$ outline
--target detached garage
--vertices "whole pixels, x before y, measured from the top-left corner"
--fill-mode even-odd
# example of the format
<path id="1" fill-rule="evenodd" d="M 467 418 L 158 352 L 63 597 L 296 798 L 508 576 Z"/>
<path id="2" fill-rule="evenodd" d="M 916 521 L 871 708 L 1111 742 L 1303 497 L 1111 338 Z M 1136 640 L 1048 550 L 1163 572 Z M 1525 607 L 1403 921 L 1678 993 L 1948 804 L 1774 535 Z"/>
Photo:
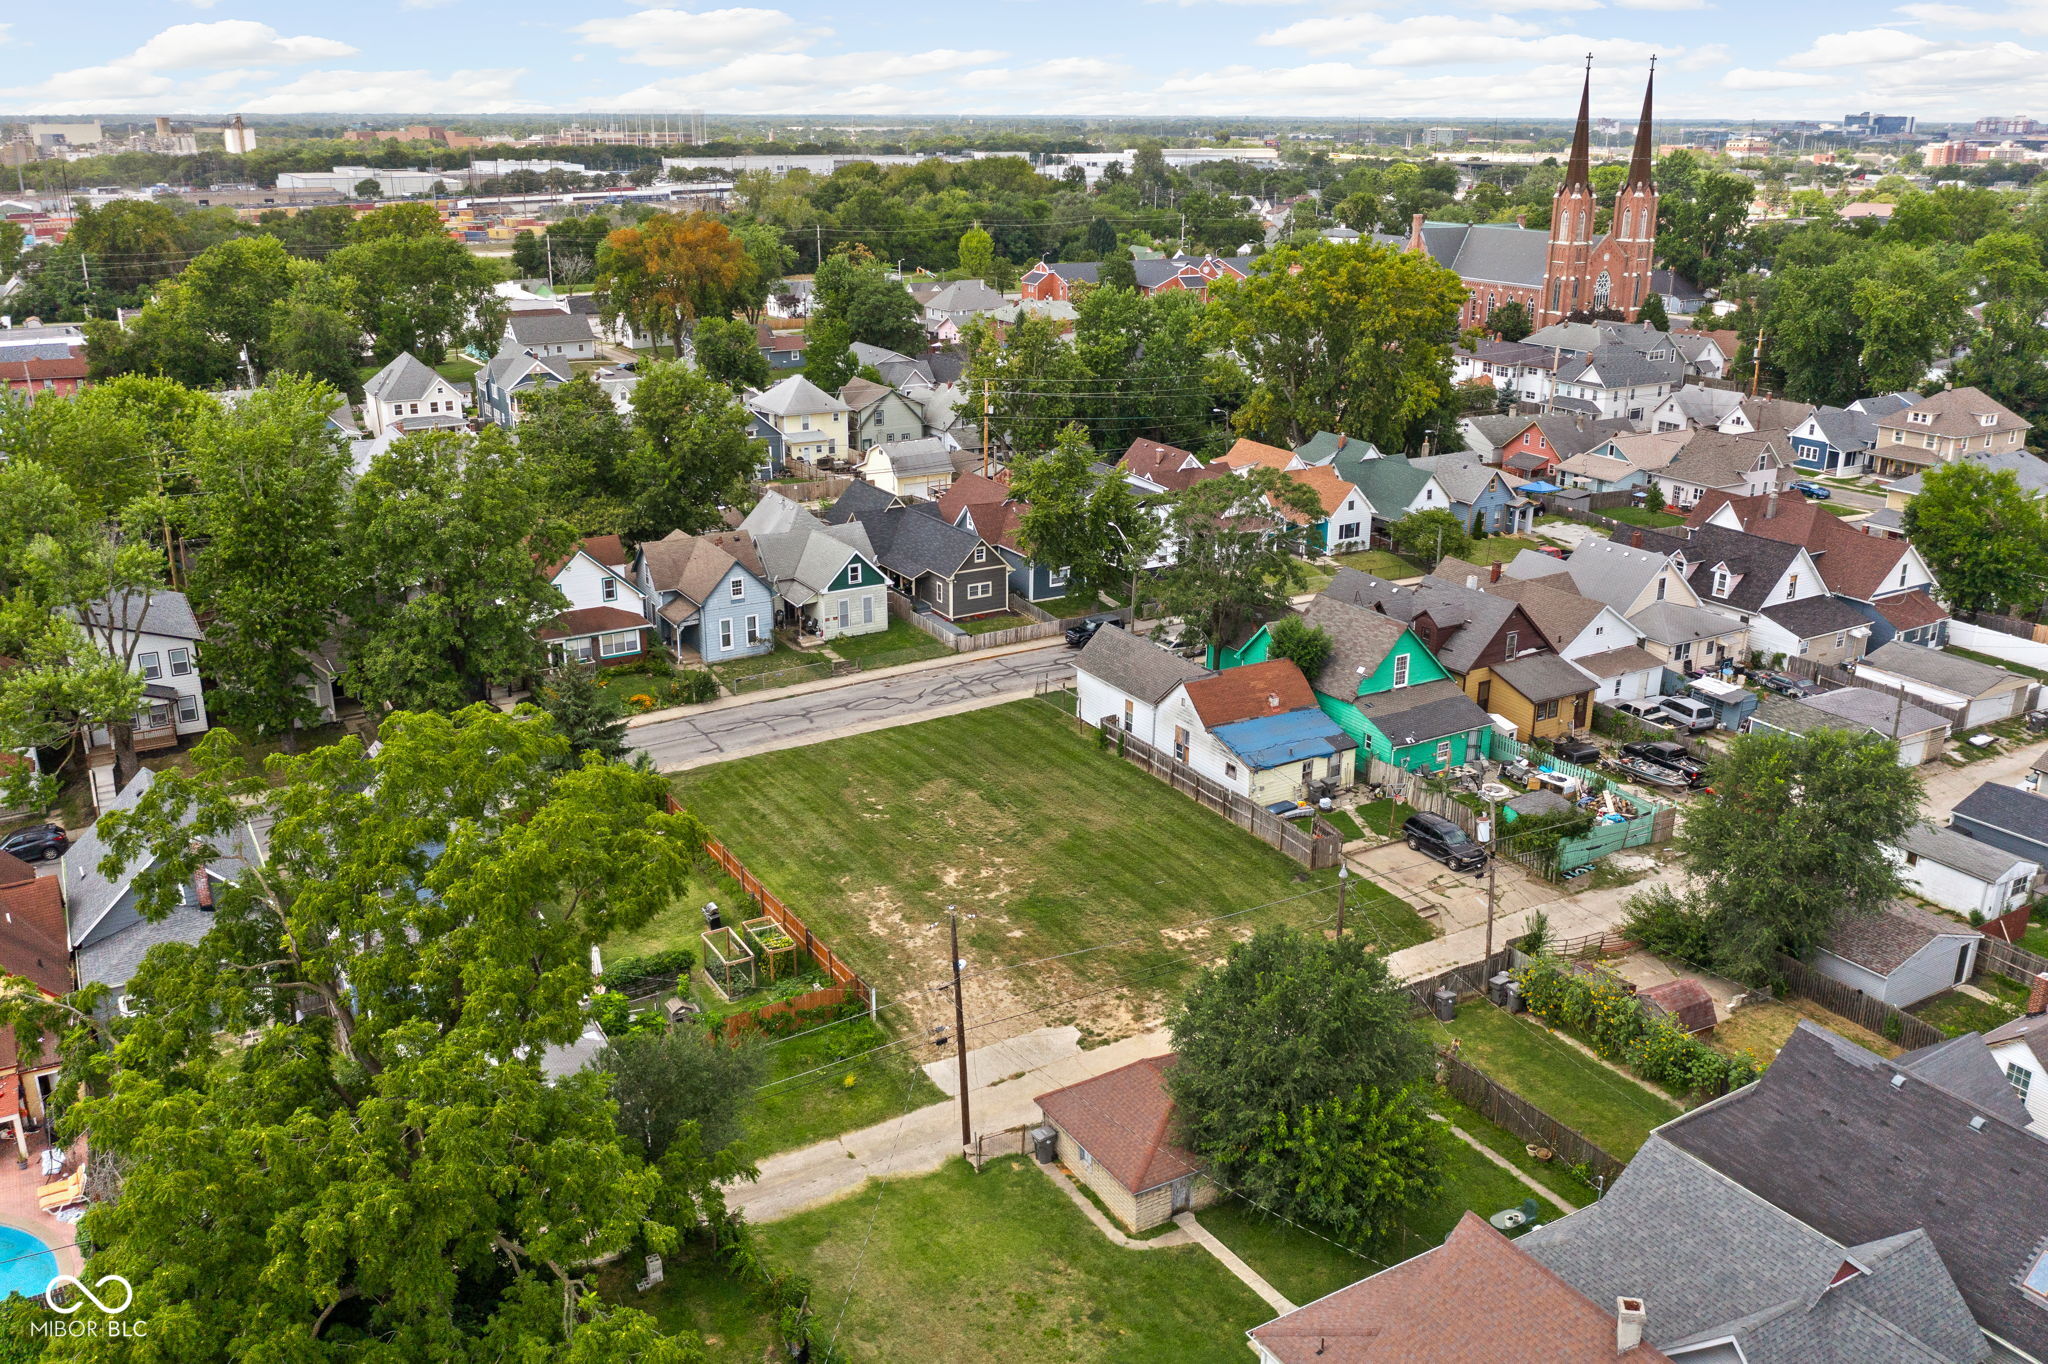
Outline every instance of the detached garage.
<path id="1" fill-rule="evenodd" d="M 1857 680 L 1901 689 L 1909 696 L 1964 712 L 1960 729 L 1975 729 L 2020 715 L 2029 708 L 2035 684 L 2031 679 L 1998 667 L 1918 645 L 1894 641 L 1870 653 L 1856 665 Z"/>
<path id="2" fill-rule="evenodd" d="M 1966 925 L 1903 902 L 1893 902 L 1874 913 L 1851 913 L 1840 916 L 1827 946 L 1816 951 L 1812 965 L 1819 973 L 1902 1010 L 1969 980 L 1983 935 Z"/>

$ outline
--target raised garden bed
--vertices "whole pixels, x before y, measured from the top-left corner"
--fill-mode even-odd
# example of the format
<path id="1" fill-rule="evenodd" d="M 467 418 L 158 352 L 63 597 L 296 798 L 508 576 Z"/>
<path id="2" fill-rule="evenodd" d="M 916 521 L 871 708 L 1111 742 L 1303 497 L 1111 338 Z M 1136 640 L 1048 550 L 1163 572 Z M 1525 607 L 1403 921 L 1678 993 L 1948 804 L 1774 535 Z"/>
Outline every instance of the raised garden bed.
<path id="1" fill-rule="evenodd" d="M 756 957 L 742 934 L 728 926 L 707 930 L 699 936 L 704 948 L 703 968 L 708 979 L 728 1001 L 757 989 Z"/>

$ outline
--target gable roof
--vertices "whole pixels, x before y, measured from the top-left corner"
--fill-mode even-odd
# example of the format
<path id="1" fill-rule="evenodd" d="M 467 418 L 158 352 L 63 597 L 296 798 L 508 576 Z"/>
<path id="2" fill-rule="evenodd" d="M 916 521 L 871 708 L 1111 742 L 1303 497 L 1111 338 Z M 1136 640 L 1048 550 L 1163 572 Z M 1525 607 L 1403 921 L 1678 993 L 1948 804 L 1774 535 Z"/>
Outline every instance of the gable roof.
<path id="1" fill-rule="evenodd" d="M 29 979 L 48 994 L 60 995 L 74 988 L 60 876 L 39 876 L 35 870 L 10 854 L 0 853 L 0 927 L 0 970 Z"/>
<path id="2" fill-rule="evenodd" d="M 388 402 L 406 402 L 422 400 L 438 384 L 445 382 L 440 375 L 409 352 L 403 352 L 364 383 L 365 398 Z"/>
<path id="3" fill-rule="evenodd" d="M 1534 703 L 1563 699 L 1592 691 L 1595 685 L 1586 673 L 1554 654 L 1543 653 L 1518 658 L 1492 666 L 1493 674 L 1526 699 Z"/>
<path id="4" fill-rule="evenodd" d="M 1223 466 L 1199 464 L 1192 452 L 1141 437 L 1133 441 L 1116 465 L 1127 476 L 1140 478 L 1169 490 L 1179 490 L 1204 479 L 1220 476 L 1228 471 Z"/>
<path id="5" fill-rule="evenodd" d="M 779 416 L 840 413 L 848 411 L 848 405 L 800 375 L 791 375 L 748 398 L 746 405 L 757 413 Z"/>
<path id="6" fill-rule="evenodd" d="M 1688 538 L 1653 529 L 1641 532 L 1642 547 L 1658 553 L 1683 555 L 1686 564 L 1685 577 L 1704 605 L 1722 604 L 1744 611 L 1761 611 L 1774 589 L 1803 553 L 1803 547 L 1710 525 L 1696 528 Z M 1731 577 L 1726 597 L 1714 596 L 1715 568 L 1725 566 Z"/>
<path id="7" fill-rule="evenodd" d="M 966 566 L 977 545 L 987 542 L 985 537 L 945 519 L 935 503 L 919 500 L 907 503 L 867 483 L 852 484 L 825 514 L 827 522 L 834 525 L 856 520 L 866 531 L 881 567 L 909 579 L 928 574 L 949 578 Z"/>
<path id="8" fill-rule="evenodd" d="M 2048 844 L 2048 798 L 2013 786 L 1987 781 L 1954 806 L 1951 813 L 2022 838 Z"/>
<path id="9" fill-rule="evenodd" d="M 1742 395 L 1739 390 L 1723 389 L 1697 385 L 1687 385 L 1675 391 L 1665 401 L 1667 405 L 1673 405 L 1688 419 L 1701 426 L 1714 426 L 1741 405 Z"/>
<path id="10" fill-rule="evenodd" d="M 1835 450 L 1849 452 L 1867 451 L 1877 442 L 1877 418 L 1871 414 L 1850 409 L 1823 406 L 1815 410 L 1801 427 L 1811 426 L 1816 434 Z"/>
<path id="11" fill-rule="evenodd" d="M 1591 537 L 1584 539 L 1562 566 L 1579 593 L 1624 612 L 1669 563 L 1669 553 Z M 1540 576 L 1532 572 L 1516 572 L 1523 558 L 1532 552 L 1526 550 L 1507 566 L 1505 573 L 1517 576 Z M 1554 565 L 1557 561 L 1538 555 L 1546 565 Z"/>
<path id="12" fill-rule="evenodd" d="M 1280 658 L 1230 669 L 1210 676 L 1191 680 L 1185 684 L 1188 697 L 1204 727 L 1210 730 L 1242 721 L 1317 708 L 1314 692 L 1298 666 L 1290 659 Z"/>
<path id="13" fill-rule="evenodd" d="M 539 372 L 560 383 L 567 383 L 573 376 L 573 365 L 565 356 L 537 356 L 529 352 L 513 349 L 497 352 L 479 374 L 479 378 L 497 387 L 508 389 L 516 386 Z"/>
<path id="14" fill-rule="evenodd" d="M 1599 346 L 1578 360 L 1568 362 L 1556 372 L 1558 383 L 1573 383 L 1610 388 L 1630 387 L 1647 384 L 1676 383 L 1684 376 L 1684 364 L 1679 358 L 1654 359 L 1637 348 L 1626 344 L 1607 343 Z"/>
<path id="15" fill-rule="evenodd" d="M 1634 433 L 1634 427 L 1624 418 L 1590 420 L 1582 416 L 1551 413 L 1529 419 L 1528 425 L 1536 428 L 1547 444 L 1548 450 L 1560 460 L 1589 450 L 1611 438 Z"/>
<path id="16" fill-rule="evenodd" d="M 1873 732 L 1895 740 L 1946 727 L 1948 723 L 1941 715 L 1917 705 L 1869 688 L 1845 687 L 1798 699 L 1797 704 L 1828 715 L 1852 721 Z"/>
<path id="17" fill-rule="evenodd" d="M 850 348 L 858 366 L 872 366 L 882 375 L 885 382 L 900 389 L 914 380 L 928 386 L 938 382 L 932 361 L 934 357 L 913 358 L 896 351 L 866 343 L 856 342 Z"/>
<path id="18" fill-rule="evenodd" d="M 1354 458 L 1348 451 L 1335 456 L 1330 466 L 1360 490 L 1375 511 L 1384 519 L 1398 519 L 1434 477 L 1431 472 L 1404 458 Z"/>
<path id="19" fill-rule="evenodd" d="M 694 606 L 703 606 L 736 567 L 765 584 L 769 581 L 750 532 L 738 529 L 694 535 L 675 530 L 662 539 L 641 545 L 639 552 L 647 568 L 648 580 L 656 592 L 673 591 Z"/>
<path id="20" fill-rule="evenodd" d="M 2039 869 L 2039 864 L 1983 841 L 1965 836 L 1953 829 L 1919 821 L 1909 827 L 1894 845 L 1901 850 L 1985 882 L 1994 884 L 2004 879 L 2017 868 L 2032 867 Z"/>
<path id="21" fill-rule="evenodd" d="M 951 281 L 924 303 L 927 310 L 950 313 L 987 312 L 1002 307 L 1005 302 L 1004 296 L 979 279 Z"/>
<path id="22" fill-rule="evenodd" d="M 1066 1087 L 1036 1096 L 1046 1120 L 1060 1128 L 1126 1189 L 1139 1194 L 1199 1170 L 1197 1158 L 1172 1140 L 1174 1104 L 1164 1085 L 1164 1074 L 1176 1060 L 1174 1056 L 1149 1057 Z"/>
<path id="23" fill-rule="evenodd" d="M 1411 460 L 1412 467 L 1427 469 L 1452 501 L 1470 506 L 1476 503 L 1494 484 L 1499 483 L 1504 491 L 1513 496 L 1513 489 L 1506 486 L 1500 469 L 1482 464 L 1467 453 L 1452 453 Z"/>
<path id="24" fill-rule="evenodd" d="M 1975 387 L 1965 386 L 1933 394 L 1905 408 L 1881 416 L 1876 420 L 1881 429 L 1934 434 L 1946 437 L 1963 437 L 2010 431 L 2029 431 L 2032 427 L 2025 420 Z M 1915 422 L 1914 414 L 1931 416 L 1931 422 Z M 1989 425 L 1980 418 L 1987 415 L 1994 419 Z"/>
<path id="25" fill-rule="evenodd" d="M 1810 404 L 1765 396 L 1742 398 L 1738 407 L 1748 419 L 1755 435 L 1788 431 L 1805 421 L 1816 409 Z"/>
<path id="26" fill-rule="evenodd" d="M 1047 262 L 1042 259 L 1020 279 L 1024 283 L 1036 283 L 1047 275 L 1054 275 L 1069 283 L 1094 283 L 1098 281 L 1099 262 Z"/>
<path id="27" fill-rule="evenodd" d="M 1781 443 L 1774 437 L 1760 433 L 1732 434 L 1710 429 L 1693 432 L 1677 456 L 1661 472 L 1673 481 L 1698 485 L 1708 490 L 1746 487 L 1744 475 L 1759 469 L 1761 460 L 1767 468 L 1782 469 L 1786 461 Z"/>
<path id="28" fill-rule="evenodd" d="M 803 606 L 831 588 L 849 562 L 857 556 L 879 567 L 864 528 L 857 522 L 829 525 L 795 502 L 770 490 L 742 522 L 741 529 L 752 534 L 766 572 L 779 594 L 792 605 Z"/>
<path id="29" fill-rule="evenodd" d="M 1342 452 L 1374 459 L 1382 456 L 1375 444 L 1369 440 L 1355 439 L 1344 434 L 1325 431 L 1318 431 L 1306 441 L 1294 448 L 1295 453 L 1305 464 L 1325 464 Z"/>
<path id="30" fill-rule="evenodd" d="M 1408 628 L 1400 621 L 1324 593 L 1311 600 L 1302 617 L 1307 624 L 1328 631 L 1334 645 L 1322 668 L 1311 681 L 1317 691 L 1347 700 L 1355 698 L 1360 679 L 1374 673 Z"/>
<path id="31" fill-rule="evenodd" d="M 1720 521 L 1732 515 L 1746 533 L 1806 547 L 1829 590 L 1868 601 L 1882 587 L 1910 549 L 1908 542 L 1864 534 L 1801 496 L 1739 495 L 1711 488 L 1687 515 L 1686 525 L 1698 527 L 1726 507 Z"/>
<path id="32" fill-rule="evenodd" d="M 1868 622 L 1855 608 L 1839 598 L 1828 594 L 1765 607 L 1760 613 L 1802 639 L 1813 639 L 1829 633 L 1837 633 L 1864 628 Z"/>
<path id="33" fill-rule="evenodd" d="M 1323 592 L 1355 606 L 1379 609 L 1392 618 L 1410 625 L 1426 613 L 1435 632 L 1422 640 L 1439 662 L 1454 672 L 1468 672 L 1516 612 L 1519 603 L 1509 597 L 1483 593 L 1431 575 L 1409 589 L 1348 567 L 1340 567 Z M 1540 648 L 1548 642 L 1539 636 L 1525 642 L 1529 648 Z"/>
<path id="34" fill-rule="evenodd" d="M 929 436 L 877 444 L 867 451 L 864 468 L 878 463 L 888 466 L 897 477 L 913 477 L 953 473 L 952 449 L 941 437 Z"/>
<path id="35" fill-rule="evenodd" d="M 1238 469 L 1255 465 L 1280 470 L 1286 470 L 1297 458 L 1293 451 L 1245 438 L 1240 438 L 1222 455 L 1217 457 L 1212 463 L 1229 469 Z"/>
<path id="36" fill-rule="evenodd" d="M 1979 450 L 1962 453 L 1957 462 L 1968 461 L 1995 472 L 2001 470 L 2012 471 L 2024 492 L 2037 498 L 2048 493 L 2048 462 L 2024 449 L 2004 451 Z M 1886 492 L 1915 496 L 1924 490 L 1925 469 L 1905 477 L 1893 480 L 1885 485 Z"/>
<path id="37" fill-rule="evenodd" d="M 1518 602 L 1535 625 L 1556 648 L 1565 648 L 1607 608 L 1606 604 L 1571 590 L 1568 577 L 1536 578 L 1516 578 L 1505 574 L 1497 581 L 1484 583 L 1482 590 L 1489 594 Z"/>
<path id="38" fill-rule="evenodd" d="M 1439 264 L 1449 268 L 1463 279 L 1541 289 L 1546 277 L 1549 243 L 1547 232 L 1506 224 L 1474 224 L 1425 221 L 1420 227 L 1423 249 Z"/>
<path id="39" fill-rule="evenodd" d="M 856 412 L 862 411 L 895 393 L 895 389 L 886 383 L 880 383 L 856 376 L 841 387 L 839 396 L 849 409 Z"/>
<path id="40" fill-rule="evenodd" d="M 1616 1357 L 1616 1324 L 1612 1312 L 1576 1289 L 1474 1213 L 1467 1210 L 1442 1244 L 1250 1330 L 1249 1335 L 1266 1354 L 1286 1364 L 1393 1364 L 1397 1361 L 1439 1361 L 1462 1364 L 1612 1364 Z M 1647 1344 L 1627 1354 L 1629 1364 L 1670 1364 L 1667 1355 Z"/>
<path id="41" fill-rule="evenodd" d="M 1920 1232 L 1930 1241 L 1977 1324 L 2029 1354 L 2048 1357 L 2048 1312 L 2020 1283 L 2042 1251 L 2048 1223 L 2048 1142 L 1914 1073 L 1802 1020 L 1760 1080 L 1668 1123 L 1657 1134 L 1680 1150 L 1838 1243 L 1854 1247 Z M 1981 1359 L 1982 1343 L 1956 1332 L 1954 1348 L 1962 1359 Z"/>
<path id="42" fill-rule="evenodd" d="M 1866 655 L 1858 666 L 1871 667 L 1928 685 L 1972 697 L 1984 696 L 2015 683 L 2026 683 L 2026 678 L 2002 668 L 1977 662 L 1943 650 L 1933 649 L 1895 639 Z"/>
<path id="43" fill-rule="evenodd" d="M 1327 517 L 1334 514 L 1355 491 L 1355 486 L 1346 480 L 1332 467 L 1324 465 L 1286 471 L 1288 478 L 1310 489 L 1316 496 L 1323 515 Z M 1306 525 L 1309 519 L 1290 509 L 1281 513 L 1287 520 Z M 1269 494 L 1268 502 L 1280 510 Z"/>
<path id="44" fill-rule="evenodd" d="M 126 863 L 118 873 L 109 873 L 104 866 L 110 854 L 98 821 L 70 847 L 62 863 L 63 892 L 69 944 L 73 951 L 92 940 L 111 909 L 121 900 L 126 891 L 153 861 L 146 853 Z M 208 873 L 232 880 L 262 855 L 260 845 L 245 824 L 207 867 Z M 117 795 L 101 807 L 101 819 L 109 812 L 132 810 L 154 783 L 155 772 L 143 767 Z"/>
<path id="45" fill-rule="evenodd" d="M 203 641 L 205 636 L 184 593 L 168 589 L 156 589 L 145 602 L 142 594 L 124 591 L 102 600 L 88 604 L 78 615 L 84 623 L 99 628 L 152 634 L 167 637 Z"/>
<path id="46" fill-rule="evenodd" d="M 1361 714 L 1397 748 L 1487 728 L 1491 723 L 1490 717 L 1453 680 L 1446 679 L 1351 699 Z"/>
<path id="47" fill-rule="evenodd" d="M 1837 916 L 1824 950 L 1881 976 L 1888 976 L 1943 935 L 1981 939 L 1981 933 L 1959 922 L 1938 916 L 1902 900 L 1885 904 L 1873 912 L 1845 911 Z"/>
<path id="48" fill-rule="evenodd" d="M 593 341 L 594 337 L 588 317 L 577 313 L 547 310 L 515 313 L 508 320 L 508 333 L 516 344 L 521 346 L 541 344 L 568 344 Z"/>
<path id="49" fill-rule="evenodd" d="M 1074 666 L 1118 691 L 1154 706 L 1177 686 L 1213 676 L 1212 672 L 1124 628 L 1099 628 L 1077 657 Z"/>

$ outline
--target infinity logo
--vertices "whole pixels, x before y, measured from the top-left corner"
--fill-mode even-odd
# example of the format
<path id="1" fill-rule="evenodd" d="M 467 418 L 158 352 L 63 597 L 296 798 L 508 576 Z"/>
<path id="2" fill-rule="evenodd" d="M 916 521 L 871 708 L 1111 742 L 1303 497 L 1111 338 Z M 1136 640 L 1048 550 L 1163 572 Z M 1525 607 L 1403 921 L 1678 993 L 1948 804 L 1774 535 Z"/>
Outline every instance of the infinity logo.
<path id="1" fill-rule="evenodd" d="M 66 1274 L 60 1274 L 49 1283 L 44 1294 L 47 1305 L 54 1311 L 67 1316 L 81 1311 L 83 1304 L 78 1302 L 60 1306 L 55 1295 L 62 1286 L 70 1285 L 102 1312 L 111 1315 L 117 1315 L 125 1311 L 133 1302 L 132 1286 L 123 1276 L 111 1274 L 101 1277 L 94 1286 L 104 1288 L 109 1283 L 118 1284 L 124 1292 L 123 1301 L 117 1306 L 112 1306 L 98 1298 L 79 1278 Z"/>

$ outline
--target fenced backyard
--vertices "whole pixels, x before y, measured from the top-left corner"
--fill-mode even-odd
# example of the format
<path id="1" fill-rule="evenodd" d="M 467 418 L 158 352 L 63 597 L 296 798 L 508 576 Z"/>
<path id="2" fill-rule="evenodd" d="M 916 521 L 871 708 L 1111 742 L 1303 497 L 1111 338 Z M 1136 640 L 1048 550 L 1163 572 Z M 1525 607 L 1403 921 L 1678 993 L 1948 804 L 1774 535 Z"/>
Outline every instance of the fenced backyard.
<path id="1" fill-rule="evenodd" d="M 1942 717 L 1957 734 L 1970 727 L 1966 707 L 1952 707 L 1911 693 L 1902 688 L 1865 677 L 1858 672 L 1794 655 L 1784 658 L 1782 670 L 1794 677 L 1834 687 L 1855 687 L 1872 691 Z M 1982 721 L 1976 727 L 1991 721 Z"/>
<path id="2" fill-rule="evenodd" d="M 1445 1049 L 1437 1054 L 1444 1085 L 1452 1096 L 1528 1143 L 1547 1149 L 1567 1165 L 1582 1167 L 1604 1187 L 1625 1168 L 1625 1163 L 1608 1153 L 1592 1141 Z"/>
<path id="3" fill-rule="evenodd" d="M 1791 958 L 1780 955 L 1777 961 L 1789 993 L 1802 996 L 1909 1050 L 1945 1042 L 1948 1035 L 1923 1020 L 1832 979 Z"/>
<path id="4" fill-rule="evenodd" d="M 983 632 L 965 630 L 933 613 L 917 611 L 909 598 L 893 590 L 888 593 L 888 610 L 892 619 L 905 621 L 957 653 L 985 650 L 1059 635 L 1063 628 L 1060 622 L 1048 617 L 1023 626 Z"/>

